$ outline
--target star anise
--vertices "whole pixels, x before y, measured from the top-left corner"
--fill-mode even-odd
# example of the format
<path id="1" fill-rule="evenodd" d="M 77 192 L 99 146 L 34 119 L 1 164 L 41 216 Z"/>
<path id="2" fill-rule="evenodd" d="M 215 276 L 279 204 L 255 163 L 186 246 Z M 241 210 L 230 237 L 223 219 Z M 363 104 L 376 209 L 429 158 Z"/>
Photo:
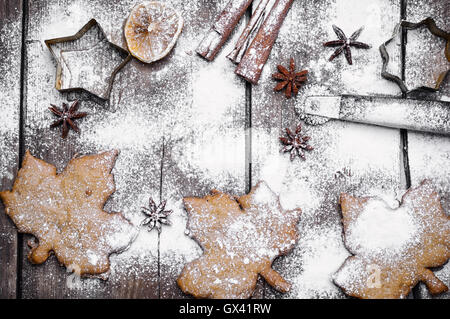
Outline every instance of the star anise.
<path id="1" fill-rule="evenodd" d="M 288 71 L 284 66 L 280 65 L 277 66 L 279 73 L 275 73 L 271 76 L 276 80 L 282 81 L 273 89 L 276 91 L 280 91 L 285 88 L 285 94 L 288 99 L 292 96 L 292 92 L 296 96 L 299 88 L 307 79 L 308 70 L 305 70 L 298 72 L 295 71 L 295 62 L 293 58 L 290 58 L 290 66 Z"/>
<path id="2" fill-rule="evenodd" d="M 62 138 L 66 138 L 70 129 L 70 128 L 77 132 L 80 131 L 78 127 L 74 122 L 74 120 L 82 118 L 89 114 L 83 112 L 79 113 L 77 112 L 79 105 L 79 101 L 75 100 L 69 108 L 68 103 L 63 103 L 63 108 L 62 110 L 52 104 L 49 110 L 56 116 L 60 118 L 52 123 L 50 128 L 58 127 L 56 126 L 62 125 Z"/>
<path id="3" fill-rule="evenodd" d="M 166 202 L 167 201 L 163 201 L 157 206 L 155 203 L 151 197 L 149 200 L 149 208 L 145 207 L 142 207 L 142 213 L 149 217 L 146 217 L 141 224 L 143 226 L 149 226 L 149 231 L 156 227 L 159 233 L 161 232 L 162 224 L 171 225 L 171 222 L 167 218 L 172 212 L 172 210 L 165 210 Z"/>
<path id="4" fill-rule="evenodd" d="M 362 42 L 356 41 L 365 27 L 362 27 L 356 31 L 348 38 L 346 36 L 342 30 L 335 25 L 332 25 L 333 29 L 339 39 L 337 40 L 331 41 L 324 43 L 324 46 L 331 47 L 338 47 L 328 60 L 331 61 L 343 52 L 344 52 L 346 58 L 349 64 L 352 65 L 352 59 L 351 48 L 352 46 L 358 48 L 367 49 L 371 48 L 371 46 Z"/>
<path id="5" fill-rule="evenodd" d="M 310 140 L 310 136 L 302 136 L 301 131 L 301 124 L 299 124 L 296 129 L 294 133 L 288 128 L 286 128 L 286 137 L 280 137 L 280 141 L 285 146 L 279 151 L 285 153 L 290 151 L 290 158 L 291 162 L 297 155 L 305 161 L 305 156 L 304 151 L 309 151 L 314 150 L 312 146 L 308 145 L 308 141 Z"/>

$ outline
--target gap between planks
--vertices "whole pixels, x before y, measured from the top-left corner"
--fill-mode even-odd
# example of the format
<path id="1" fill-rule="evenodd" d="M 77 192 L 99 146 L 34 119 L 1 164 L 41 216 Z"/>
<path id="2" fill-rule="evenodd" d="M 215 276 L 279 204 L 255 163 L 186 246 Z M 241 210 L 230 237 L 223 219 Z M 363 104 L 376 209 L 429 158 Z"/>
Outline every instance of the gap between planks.
<path id="1" fill-rule="evenodd" d="M 405 185 L 406 189 L 411 188 L 411 178 L 409 166 L 408 143 L 408 131 L 404 129 L 400 129 L 401 140 L 401 150 L 403 167 L 404 173 Z M 403 81 L 405 80 L 406 50 L 407 35 L 407 31 L 403 29 L 402 31 L 401 38 L 401 77 Z M 405 20 L 406 18 L 407 4 L 407 0 L 400 0 L 400 20 Z M 407 97 L 405 93 L 402 93 L 402 99 Z"/>

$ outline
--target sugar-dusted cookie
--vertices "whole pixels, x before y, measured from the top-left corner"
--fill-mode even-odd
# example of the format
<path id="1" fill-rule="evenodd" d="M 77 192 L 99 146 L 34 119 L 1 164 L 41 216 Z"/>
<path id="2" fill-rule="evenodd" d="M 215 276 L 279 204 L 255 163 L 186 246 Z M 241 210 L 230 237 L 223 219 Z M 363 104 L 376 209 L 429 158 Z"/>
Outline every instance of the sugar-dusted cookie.
<path id="1" fill-rule="evenodd" d="M 107 199 L 115 190 L 115 184 L 111 171 L 114 165 L 118 152 L 112 151 L 100 154 L 72 159 L 66 168 L 61 174 L 57 174 L 54 166 L 34 157 L 27 151 L 22 165 L 11 191 L 0 192 L 0 197 L 6 207 L 6 212 L 18 228 L 19 232 L 33 234 L 38 240 L 38 244 L 33 244 L 28 258 L 32 263 L 40 264 L 46 261 L 50 253 L 54 252 L 59 262 L 69 268 L 78 270 L 79 275 L 97 275 L 107 272 L 110 266 L 109 259 L 110 254 L 124 249 L 129 245 L 136 230 L 120 213 L 108 213 L 102 210 Z"/>
<path id="2" fill-rule="evenodd" d="M 184 198 L 184 204 L 189 215 L 188 226 L 191 235 L 202 247 L 204 252 L 201 257 L 186 265 L 178 279 L 178 284 L 184 292 L 199 298 L 249 298 L 254 291 L 259 273 L 273 287 L 282 292 L 289 291 L 290 285 L 271 266 L 274 259 L 289 252 L 295 245 L 298 237 L 297 224 L 301 213 L 300 209 L 285 211 L 281 206 L 278 198 L 263 181 L 253 188 L 249 194 L 238 198 L 214 190 L 211 195 L 201 198 Z"/>
<path id="3" fill-rule="evenodd" d="M 423 181 L 419 187 L 406 191 L 398 208 L 393 209 L 380 199 L 371 197 L 359 198 L 353 197 L 347 194 L 342 194 L 340 200 L 342 210 L 345 241 L 345 245 L 354 256 L 349 257 L 333 277 L 335 283 L 343 289 L 348 295 L 360 298 L 404 298 L 419 281 L 423 281 L 434 295 L 448 290 L 446 285 L 437 278 L 429 268 L 443 265 L 450 257 L 450 217 L 445 214 L 441 205 L 439 196 L 429 181 Z"/>

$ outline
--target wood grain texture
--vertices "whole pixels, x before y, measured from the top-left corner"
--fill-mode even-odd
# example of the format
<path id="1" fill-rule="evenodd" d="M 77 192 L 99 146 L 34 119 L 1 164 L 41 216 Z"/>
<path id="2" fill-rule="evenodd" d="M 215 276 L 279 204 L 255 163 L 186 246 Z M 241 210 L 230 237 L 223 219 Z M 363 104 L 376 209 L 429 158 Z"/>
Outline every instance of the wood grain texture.
<path id="1" fill-rule="evenodd" d="M 423 179 L 430 179 L 434 184 L 441 197 L 441 202 L 445 211 L 450 215 L 450 137 L 412 132 L 408 132 L 408 154 L 412 186 L 418 185 Z M 442 56 L 445 44 L 443 40 L 435 38 L 427 30 L 420 30 L 408 35 L 408 42 L 406 46 L 405 69 L 406 78 L 411 84 L 416 86 L 430 79 L 432 80 L 440 71 L 450 67 L 450 63 Z M 443 0 L 435 1 L 425 4 L 421 1 L 407 1 L 407 20 L 417 22 L 428 17 L 433 17 L 440 28 L 450 33 L 450 22 L 448 18 L 450 11 L 450 2 Z M 448 79 L 443 83 L 439 92 L 430 94 L 420 94 L 421 98 L 450 100 L 450 84 Z M 424 284 L 419 284 L 416 294 L 418 298 L 439 298 L 446 299 L 450 298 L 450 292 L 433 297 Z M 448 263 L 435 271 L 437 277 L 450 287 L 450 264 Z"/>
<path id="2" fill-rule="evenodd" d="M 285 126 L 293 129 L 300 121 L 298 114 L 306 97 L 310 95 L 368 94 L 398 94 L 397 89 L 389 83 L 384 83 L 380 75 L 381 63 L 376 44 L 389 37 L 396 22 L 400 16 L 400 7 L 398 1 L 379 1 L 375 4 L 363 1 L 296 1 L 289 12 L 268 62 L 265 67 L 259 85 L 252 88 L 252 184 L 263 178 L 280 196 L 282 205 L 288 210 L 298 206 L 304 211 L 299 225 L 300 235 L 299 242 L 294 251 L 276 261 L 275 267 L 293 286 L 290 292 L 283 295 L 267 287 L 265 294 L 268 298 L 345 298 L 344 294 L 331 282 L 331 276 L 343 262 L 348 254 L 342 243 L 340 215 L 338 200 L 340 192 L 348 192 L 355 195 L 370 194 L 391 194 L 405 187 L 402 181 L 403 169 L 400 159 L 401 150 L 399 130 L 395 130 L 336 121 L 331 121 L 321 126 L 303 125 L 304 134 L 311 136 L 310 143 L 315 149 L 306 153 L 306 161 L 297 158 L 290 163 L 288 154 L 279 154 L 281 146 L 278 139 L 284 132 Z M 349 66 L 342 55 L 331 62 L 326 61 L 332 52 L 321 44 L 336 37 L 331 28 L 331 24 L 345 25 L 344 32 L 349 35 L 363 24 L 366 28 L 359 40 L 372 44 L 372 50 L 353 50 L 354 66 Z M 288 67 L 290 56 L 296 60 L 298 70 L 309 69 L 308 83 L 299 92 L 297 98 L 286 100 L 284 93 L 273 92 L 276 82 L 271 79 L 271 74 L 276 72 L 277 63 Z M 393 56 L 394 64 L 399 61 L 400 52 Z M 379 21 L 375 25 L 370 21 Z"/>
<path id="3" fill-rule="evenodd" d="M 342 230 L 338 200 L 341 191 L 356 195 L 378 195 L 389 198 L 404 193 L 409 172 L 413 187 L 425 178 L 431 179 L 439 190 L 445 211 L 450 211 L 450 146 L 448 137 L 407 132 L 409 171 L 405 173 L 401 136 L 399 130 L 335 121 L 316 126 L 303 124 L 304 133 L 311 136 L 310 144 L 316 149 L 306 154 L 306 160 L 296 159 L 290 163 L 288 154 L 279 154 L 279 139 L 285 127 L 293 127 L 299 123 L 305 98 L 309 95 L 332 95 L 347 94 L 400 96 L 397 85 L 380 78 L 381 60 L 377 46 L 390 37 L 395 24 L 400 20 L 400 0 L 310 0 L 294 1 L 257 86 L 251 86 L 234 74 L 235 66 L 226 58 L 244 27 L 243 20 L 213 63 L 196 56 L 195 48 L 227 1 L 191 1 L 171 0 L 165 1 L 182 12 L 185 22 L 182 34 L 173 51 L 165 58 L 149 65 L 133 60 L 117 75 L 109 101 L 104 102 L 84 93 L 60 93 L 54 87 L 56 64 L 44 43 L 45 39 L 75 34 L 91 18 L 97 19 L 110 41 L 125 48 L 122 26 L 136 0 L 105 1 L 101 0 L 28 1 L 23 91 L 24 149 L 62 169 L 75 154 L 89 154 L 111 149 L 121 150 L 114 172 L 117 190 L 106 203 L 105 211 L 120 211 L 138 228 L 144 217 L 140 211 L 151 196 L 156 201 L 167 199 L 167 208 L 174 211 L 170 218 L 173 226 L 163 226 L 161 234 L 141 227 L 137 239 L 126 252 L 111 256 L 111 272 L 108 280 L 82 278 L 79 289 L 70 289 L 67 284 L 71 277 L 52 255 L 43 265 L 31 265 L 26 258 L 28 234 L 18 243 L 16 230 L 0 203 L 0 298 L 133 298 L 190 298 L 177 287 L 176 280 L 184 265 L 201 254 L 201 249 L 185 232 L 187 216 L 181 200 L 187 196 L 206 196 L 213 188 L 241 196 L 262 178 L 279 195 L 284 209 L 301 207 L 300 240 L 293 252 L 275 261 L 274 268 L 293 285 L 291 292 L 283 295 L 275 291 L 260 278 L 253 298 L 345 298 L 344 293 L 330 281 L 331 276 L 349 254 L 341 241 Z M 21 88 L 22 0 L 0 0 L 0 79 L 2 110 L 0 117 L 0 190 L 11 188 L 19 164 L 19 139 Z M 438 55 L 442 47 L 424 33 L 418 33 L 424 39 L 419 45 L 431 45 L 432 57 L 421 55 L 411 38 L 406 47 L 405 75 L 410 86 L 423 80 L 427 70 L 444 62 Z M 48 129 L 53 117 L 46 107 L 75 99 L 81 99 L 81 109 L 90 115 L 79 122 L 80 134 L 71 132 L 66 140 L 61 139 L 59 129 Z M 290 56 L 295 58 L 298 69 L 310 70 L 307 84 L 301 88 L 298 97 L 286 100 L 283 93 L 272 92 L 276 82 L 271 79 L 277 64 L 288 65 Z M 332 49 L 322 47 L 323 42 L 335 39 L 331 24 L 339 25 L 348 36 L 362 25 L 366 27 L 358 40 L 372 44 L 371 50 L 352 50 L 354 65 L 349 66 L 342 55 L 328 63 Z M 416 21 L 432 15 L 442 29 L 448 29 L 449 1 L 407 0 L 407 20 Z M 397 45 L 391 48 L 391 72 L 401 74 L 401 53 Z M 449 79 L 433 98 L 448 100 L 450 95 Z M 437 276 L 450 286 L 449 264 L 436 271 Z M 414 297 L 431 298 L 424 285 L 419 285 Z M 18 261 L 17 251 L 23 251 L 22 259 Z M 449 292 L 437 297 L 450 298 Z"/>
<path id="4" fill-rule="evenodd" d="M 60 1 L 30 2 L 27 42 L 26 115 L 25 146 L 36 156 L 56 165 L 60 171 L 75 154 L 88 154 L 117 148 L 120 152 L 114 171 L 117 190 L 106 204 L 106 211 L 121 211 L 133 224 L 139 225 L 143 218 L 141 207 L 147 205 L 150 196 L 158 200 L 160 193 L 160 170 L 162 155 L 162 139 L 155 127 L 161 110 L 157 97 L 158 88 L 152 84 L 152 78 L 170 63 L 170 58 L 151 65 L 145 65 L 133 60 L 117 75 L 109 103 L 99 104 L 89 96 L 77 93 L 60 93 L 54 89 L 55 71 L 55 62 L 43 42 L 45 39 L 74 34 L 93 16 L 104 22 L 106 16 L 115 22 L 115 34 L 122 34 L 122 24 L 135 1 L 121 1 L 121 6 L 106 2 Z M 24 258 L 22 276 L 24 298 L 122 298 L 158 298 L 159 292 L 157 234 L 141 229 L 137 239 L 143 245 L 130 247 L 125 253 L 111 257 L 112 269 L 109 280 L 83 279 L 80 289 L 69 289 L 66 283 L 69 277 L 64 267 L 60 267 L 54 256 L 42 265 L 31 265 Z M 87 118 L 79 122 L 81 135 L 71 132 L 66 140 L 61 139 L 59 129 L 50 130 L 49 126 L 53 118 L 47 109 L 49 103 L 59 104 L 77 98 L 81 99 L 81 110 L 89 113 Z M 23 244 L 24 253 L 28 251 L 25 240 Z M 155 103 L 148 103 L 151 96 Z"/>
<path id="5" fill-rule="evenodd" d="M 1 89 L 0 98 L 2 108 L 0 116 L 0 190 L 5 190 L 11 188 L 19 165 L 20 96 L 21 92 L 20 87 L 21 65 L 22 33 L 22 1 L 0 0 L 0 85 Z M 15 298 L 17 294 L 17 249 L 18 239 L 17 232 L 12 222 L 5 213 L 4 206 L 0 202 L 0 298 Z"/>

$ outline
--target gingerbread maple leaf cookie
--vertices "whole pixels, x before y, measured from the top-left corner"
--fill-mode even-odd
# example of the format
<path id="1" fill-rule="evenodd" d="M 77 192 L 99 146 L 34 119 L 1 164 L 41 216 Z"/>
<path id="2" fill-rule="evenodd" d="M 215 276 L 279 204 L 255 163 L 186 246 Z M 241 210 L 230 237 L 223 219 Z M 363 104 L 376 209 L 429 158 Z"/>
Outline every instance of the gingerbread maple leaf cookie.
<path id="1" fill-rule="evenodd" d="M 342 194 L 340 200 L 342 210 L 345 239 L 345 245 L 354 256 L 349 257 L 333 277 L 335 283 L 343 289 L 348 295 L 360 298 L 404 298 L 419 281 L 423 281 L 433 294 L 441 293 L 449 289 L 428 268 L 443 265 L 450 257 L 450 217 L 445 214 L 441 205 L 439 196 L 429 181 L 423 181 L 419 187 L 407 191 L 403 197 L 400 205 L 397 209 L 393 209 L 380 199 L 371 197 L 359 198 L 353 197 L 347 194 Z"/>
<path id="2" fill-rule="evenodd" d="M 108 213 L 102 210 L 107 199 L 115 190 L 115 184 L 111 171 L 114 165 L 118 152 L 113 151 L 95 155 L 82 157 L 71 160 L 66 168 L 61 174 L 57 174 L 54 166 L 35 158 L 27 151 L 21 168 L 15 181 L 12 191 L 5 191 L 0 193 L 0 197 L 6 206 L 6 212 L 18 228 L 19 232 L 33 234 L 38 240 L 38 244 L 33 245 L 28 257 L 31 262 L 40 264 L 46 261 L 50 253 L 54 252 L 59 262 L 78 271 L 80 275 L 97 275 L 107 272 L 110 266 L 109 259 L 110 254 L 125 249 L 130 243 L 135 231 L 134 227 L 119 213 Z"/>
<path id="3" fill-rule="evenodd" d="M 271 266 L 274 259 L 289 252 L 294 246 L 298 237 L 297 224 L 302 210 L 298 209 L 287 211 L 283 210 L 276 195 L 272 192 L 264 182 L 260 182 L 249 194 L 238 198 L 214 190 L 211 195 L 201 198 L 185 198 L 184 203 L 189 215 L 188 228 L 192 236 L 202 247 L 204 252 L 201 257 L 186 265 L 178 279 L 178 284 L 184 292 L 202 298 L 249 298 L 254 291 L 259 273 L 273 287 L 282 292 L 289 291 L 290 285 Z"/>

